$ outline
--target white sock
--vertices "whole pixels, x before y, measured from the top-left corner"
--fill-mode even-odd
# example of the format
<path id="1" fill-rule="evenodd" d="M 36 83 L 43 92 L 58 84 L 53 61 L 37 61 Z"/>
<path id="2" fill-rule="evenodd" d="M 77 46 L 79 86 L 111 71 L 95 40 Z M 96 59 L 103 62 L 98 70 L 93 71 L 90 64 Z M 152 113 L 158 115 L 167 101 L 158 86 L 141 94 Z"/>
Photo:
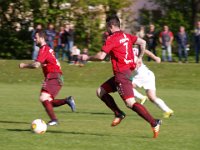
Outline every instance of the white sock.
<path id="1" fill-rule="evenodd" d="M 161 110 L 165 112 L 169 112 L 172 111 L 166 104 L 162 99 L 158 98 L 157 97 L 154 101 L 154 102 Z"/>
<path id="2" fill-rule="evenodd" d="M 135 98 L 136 98 L 141 100 L 145 98 L 145 96 L 140 93 L 135 89 L 133 89 L 134 94 Z"/>

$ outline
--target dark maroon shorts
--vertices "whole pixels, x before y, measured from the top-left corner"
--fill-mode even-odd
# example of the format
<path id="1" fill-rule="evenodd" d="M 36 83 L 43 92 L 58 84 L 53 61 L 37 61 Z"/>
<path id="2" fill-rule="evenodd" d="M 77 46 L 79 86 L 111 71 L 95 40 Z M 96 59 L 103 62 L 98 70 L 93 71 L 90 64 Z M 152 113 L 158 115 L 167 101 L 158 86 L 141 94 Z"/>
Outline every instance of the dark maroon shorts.
<path id="1" fill-rule="evenodd" d="M 134 97 L 134 95 L 132 87 L 132 83 L 131 78 L 132 72 L 128 70 L 129 71 L 124 71 L 120 73 L 116 73 L 115 76 L 112 77 L 102 84 L 101 87 L 105 89 L 104 90 L 108 93 L 114 92 L 118 91 L 119 95 L 121 96 L 123 100 L 127 100 L 126 99 Z"/>
<path id="2" fill-rule="evenodd" d="M 55 98 L 58 93 L 60 90 L 63 84 L 63 79 L 61 74 L 59 73 L 49 73 L 45 79 L 43 84 L 42 87 L 41 92 L 45 92 L 50 94 L 53 97 L 51 98 Z"/>

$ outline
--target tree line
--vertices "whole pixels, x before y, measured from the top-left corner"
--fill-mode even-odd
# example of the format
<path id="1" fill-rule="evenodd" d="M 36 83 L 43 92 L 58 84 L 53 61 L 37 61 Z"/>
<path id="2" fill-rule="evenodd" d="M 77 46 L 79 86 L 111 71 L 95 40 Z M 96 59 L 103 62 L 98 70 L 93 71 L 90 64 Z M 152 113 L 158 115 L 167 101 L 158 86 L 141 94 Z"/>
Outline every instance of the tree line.
<path id="1" fill-rule="evenodd" d="M 88 47 L 90 51 L 94 52 L 99 50 L 102 44 L 102 34 L 105 29 L 102 25 L 102 22 L 105 22 L 106 17 L 111 14 L 117 14 L 120 12 L 120 17 L 124 20 L 128 20 L 130 12 L 124 10 L 124 8 L 129 8 L 127 7 L 135 3 L 133 0 L 125 0 L 121 1 L 117 0 L 47 0 L 0 0 L 0 58 L 7 58 L 26 59 L 31 58 L 32 48 L 32 41 L 31 37 L 30 26 L 33 26 L 38 23 L 45 25 L 52 23 L 59 27 L 61 25 L 67 22 L 73 23 L 75 27 L 76 35 L 75 39 L 77 44 L 83 47 Z M 154 2 L 158 5 L 160 10 L 163 12 L 158 16 L 150 14 L 148 10 L 144 10 L 142 13 L 143 20 L 142 20 L 141 24 L 146 25 L 150 23 L 150 22 L 158 25 L 167 24 L 173 29 L 178 29 L 176 27 L 178 23 L 184 26 L 191 31 L 194 26 L 194 22 L 199 19 L 200 6 L 200 2 L 197 0 L 179 0 L 175 1 L 161 0 L 148 0 Z M 126 22 L 131 24 L 133 22 Z"/>

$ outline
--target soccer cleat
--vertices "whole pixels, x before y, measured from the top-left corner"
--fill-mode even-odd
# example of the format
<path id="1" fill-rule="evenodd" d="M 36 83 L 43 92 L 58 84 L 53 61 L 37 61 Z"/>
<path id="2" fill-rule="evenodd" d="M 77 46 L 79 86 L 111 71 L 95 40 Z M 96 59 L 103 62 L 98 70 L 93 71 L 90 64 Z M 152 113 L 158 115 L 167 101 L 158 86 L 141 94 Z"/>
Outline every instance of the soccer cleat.
<path id="1" fill-rule="evenodd" d="M 77 111 L 76 110 L 76 107 L 74 99 L 72 96 L 70 96 L 66 98 L 66 102 L 70 107 L 73 112 Z"/>
<path id="2" fill-rule="evenodd" d="M 121 120 L 125 118 L 126 114 L 123 112 L 119 113 L 121 114 L 116 115 L 113 121 L 112 122 L 111 126 L 113 127 L 118 125 L 121 121 Z"/>
<path id="3" fill-rule="evenodd" d="M 56 120 L 52 120 L 50 121 L 49 121 L 47 125 L 50 126 L 58 125 L 58 121 Z"/>
<path id="4" fill-rule="evenodd" d="M 174 111 L 172 109 L 171 111 L 163 113 L 163 118 L 170 118 L 173 114 L 174 116 Z"/>
<path id="5" fill-rule="evenodd" d="M 160 126 L 162 122 L 162 120 L 157 119 L 156 122 L 156 126 L 154 127 L 152 127 L 153 133 L 154 134 L 153 138 L 157 138 L 160 130 Z"/>
<path id="6" fill-rule="evenodd" d="M 140 100 L 140 104 L 142 104 L 143 105 L 146 101 L 148 98 L 147 96 L 144 96 L 144 98 Z"/>

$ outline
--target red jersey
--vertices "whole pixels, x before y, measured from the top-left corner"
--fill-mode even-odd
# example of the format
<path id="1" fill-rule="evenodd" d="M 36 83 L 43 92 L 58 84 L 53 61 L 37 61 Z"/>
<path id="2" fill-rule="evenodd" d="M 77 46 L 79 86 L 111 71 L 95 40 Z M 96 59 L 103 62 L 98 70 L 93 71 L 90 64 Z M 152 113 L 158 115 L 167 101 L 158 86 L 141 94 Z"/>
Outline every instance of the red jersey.
<path id="1" fill-rule="evenodd" d="M 115 32 L 110 36 L 108 37 L 105 43 L 102 48 L 103 51 L 110 54 L 111 56 L 112 67 L 113 69 L 114 74 L 117 72 L 121 72 L 127 70 L 134 70 L 136 65 L 134 61 L 134 55 L 132 49 L 133 44 L 136 42 L 137 38 L 137 37 L 130 34 L 125 33 L 121 31 L 117 31 L 119 32 Z"/>
<path id="2" fill-rule="evenodd" d="M 60 64 L 57 60 L 54 54 L 53 48 L 52 50 L 48 45 L 44 45 L 40 48 L 37 59 L 35 60 L 41 63 L 43 71 L 45 77 L 47 77 L 47 74 L 50 73 L 62 73 L 61 69 Z"/>
<path id="3" fill-rule="evenodd" d="M 170 31 L 162 31 L 159 36 L 160 37 L 161 37 L 166 34 L 170 36 L 171 37 L 173 37 L 173 33 Z"/>

